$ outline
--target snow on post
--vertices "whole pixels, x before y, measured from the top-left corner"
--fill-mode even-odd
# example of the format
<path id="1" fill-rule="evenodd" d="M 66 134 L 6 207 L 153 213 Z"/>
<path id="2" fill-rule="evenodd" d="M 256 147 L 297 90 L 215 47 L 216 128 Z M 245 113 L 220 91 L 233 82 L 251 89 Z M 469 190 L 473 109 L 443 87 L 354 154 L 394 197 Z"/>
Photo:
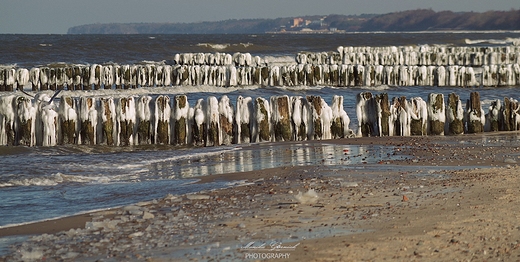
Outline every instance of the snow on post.
<path id="1" fill-rule="evenodd" d="M 77 143 L 79 122 L 78 117 L 77 106 L 75 101 L 73 98 L 66 96 L 68 97 L 61 97 L 59 108 L 59 121 L 60 125 L 59 144 L 73 144 Z"/>
<path id="2" fill-rule="evenodd" d="M 122 66 L 118 65 L 113 65 L 112 69 L 113 75 L 113 84 L 115 87 L 115 89 L 120 89 L 122 88 L 123 74 Z"/>
<path id="3" fill-rule="evenodd" d="M 101 85 L 102 77 L 103 73 L 102 70 L 103 70 L 102 66 L 98 65 L 99 64 L 96 64 L 92 65 L 90 70 L 91 74 L 90 75 L 90 79 L 89 84 L 94 87 L 95 90 L 99 90 Z"/>
<path id="4" fill-rule="evenodd" d="M 502 110 L 501 101 L 498 99 L 491 101 L 488 112 L 485 117 L 486 121 L 485 120 L 484 131 L 489 132 L 495 132 L 500 130 L 499 125 L 502 120 L 500 119 L 502 116 Z"/>
<path id="5" fill-rule="evenodd" d="M 206 112 L 206 102 L 204 99 L 200 98 L 197 102 L 193 109 L 193 110 L 192 137 L 193 144 L 197 146 L 205 146 L 207 135 Z"/>
<path id="6" fill-rule="evenodd" d="M 331 108 L 332 108 L 331 134 L 331 138 L 342 138 L 349 137 L 353 135 L 353 131 L 349 127 L 350 123 L 350 119 L 343 107 L 343 96 L 338 96 L 334 95 Z"/>
<path id="7" fill-rule="evenodd" d="M 5 145 L 16 145 L 15 135 L 16 131 L 15 130 L 16 114 L 17 108 L 15 103 L 16 99 L 16 96 L 12 94 L 8 94 L 4 95 L 0 95 L 0 145 L 4 146 Z"/>
<path id="8" fill-rule="evenodd" d="M 47 94 L 43 93 L 38 93 L 35 98 L 35 103 L 34 107 L 36 112 L 35 134 L 36 140 L 36 145 L 49 146 L 56 146 L 58 139 L 58 116 L 57 109 L 53 102 Z"/>
<path id="9" fill-rule="evenodd" d="M 154 132 L 155 144 L 170 144 L 170 118 L 171 114 L 170 97 L 163 95 L 161 95 L 156 98 L 155 103 L 155 115 Z"/>
<path id="10" fill-rule="evenodd" d="M 470 133 L 480 133 L 484 131 L 485 118 L 485 114 L 481 106 L 480 96 L 478 92 L 471 92 L 469 101 L 467 100 L 466 110 L 467 132 Z"/>
<path id="11" fill-rule="evenodd" d="M 116 145 L 118 133 L 116 123 L 116 108 L 113 97 L 105 97 L 100 99 L 101 105 L 101 140 L 97 143 L 105 143 L 110 146 Z"/>
<path id="12" fill-rule="evenodd" d="M 232 104 L 228 97 L 224 94 L 219 101 L 218 105 L 218 109 L 220 116 L 219 115 L 220 136 L 219 140 L 222 145 L 228 145 L 234 143 L 234 109 Z"/>
<path id="13" fill-rule="evenodd" d="M 329 139 L 331 138 L 331 128 L 332 114 L 332 110 L 320 96 L 307 96 L 307 100 L 310 108 L 310 112 L 309 112 L 312 116 L 311 133 L 311 137 L 316 140 Z"/>
<path id="14" fill-rule="evenodd" d="M 172 79 L 171 78 L 172 66 L 168 65 L 165 65 L 163 68 L 163 79 L 162 81 L 163 85 L 168 87 L 171 86 L 172 83 L 171 82 Z"/>
<path id="15" fill-rule="evenodd" d="M 394 135 L 401 136 L 410 136 L 411 133 L 410 128 L 410 119 L 411 121 L 409 110 L 410 105 L 405 96 L 393 99 L 393 103 L 394 109 L 396 113 L 395 123 L 394 125 L 395 131 Z"/>
<path id="16" fill-rule="evenodd" d="M 177 95 L 174 97 L 173 112 L 174 116 L 173 117 L 173 143 L 176 145 L 186 145 L 188 141 L 188 120 L 189 104 L 186 95 Z"/>
<path id="17" fill-rule="evenodd" d="M 92 90 L 91 79 L 91 74 L 94 72 L 92 72 L 90 67 L 88 66 L 86 66 L 82 68 L 82 80 L 83 90 Z M 42 90 L 43 88 L 43 80 L 42 82 Z M 94 81 L 93 78 L 92 81 Z M 43 71 L 42 72 L 43 74 Z"/>
<path id="18" fill-rule="evenodd" d="M 271 128 L 270 119 L 271 119 L 269 107 L 269 103 L 265 98 L 258 97 L 255 101 L 254 107 L 255 113 L 255 122 L 253 136 L 255 138 L 253 142 L 258 142 L 271 141 L 271 136 L 270 126 Z"/>
<path id="19" fill-rule="evenodd" d="M 426 102 L 420 97 L 416 97 L 411 99 L 409 108 L 408 112 L 410 115 L 410 135 L 427 135 L 427 128 L 428 114 Z"/>
<path id="20" fill-rule="evenodd" d="M 75 90 L 82 90 L 83 88 L 83 84 L 82 71 L 83 71 L 82 67 L 78 66 L 74 66 L 72 74 L 73 81 L 72 79 L 73 88 L 71 89 Z M 33 90 L 34 88 L 34 81 L 33 83 Z M 69 86 L 69 91 L 71 88 Z"/>
<path id="21" fill-rule="evenodd" d="M 206 113 L 207 119 L 207 137 L 206 146 L 216 146 L 220 145 L 220 121 L 219 119 L 220 117 L 218 101 L 216 97 L 210 96 L 207 100 L 207 109 Z"/>
<path id="22" fill-rule="evenodd" d="M 358 121 L 358 129 L 357 136 L 375 136 L 379 135 L 378 132 L 379 129 L 377 125 L 378 123 L 378 115 L 376 103 L 374 98 L 371 92 L 362 92 L 357 95 L 357 99 L 356 110 Z"/>
<path id="23" fill-rule="evenodd" d="M 448 102 L 446 106 L 446 121 L 447 125 L 445 126 L 445 130 L 446 134 L 451 135 L 458 135 L 464 133 L 464 110 L 462 106 L 462 103 L 459 96 L 454 93 L 450 93 L 448 97 Z"/>
<path id="24" fill-rule="evenodd" d="M 253 103 L 251 97 L 246 97 L 238 96 L 236 104 L 237 104 L 235 113 L 236 129 L 235 139 L 237 144 L 244 143 L 250 143 L 252 140 L 252 133 L 253 111 Z"/>
<path id="25" fill-rule="evenodd" d="M 439 94 L 431 93 L 428 98 L 427 106 L 428 114 L 428 121 L 429 129 L 428 133 L 431 135 L 444 135 L 445 124 L 446 118 L 444 96 L 443 94 Z"/>
<path id="26" fill-rule="evenodd" d="M 152 122 L 152 113 L 151 104 L 152 97 L 147 95 L 143 95 L 137 99 L 136 112 L 136 116 L 137 128 L 136 132 L 138 144 L 151 144 L 152 142 L 153 127 Z"/>
<path id="27" fill-rule="evenodd" d="M 299 96 L 295 96 L 297 97 L 292 97 L 292 114 L 293 132 L 294 136 L 293 140 L 299 141 L 303 141 L 308 139 L 310 132 L 309 124 L 312 120 L 312 115 L 311 117 L 309 106 L 307 100 Z"/>
<path id="28" fill-rule="evenodd" d="M 23 96 L 19 96 L 15 98 L 15 110 L 16 119 L 14 127 L 15 133 L 15 145 L 35 146 L 35 134 L 36 112 L 36 108 L 34 108 L 30 99 Z"/>
<path id="29" fill-rule="evenodd" d="M 5 91 L 13 91 L 16 81 L 16 70 L 13 68 L 8 68 L 10 69 L 6 69 L 5 78 Z"/>
<path id="30" fill-rule="evenodd" d="M 90 145 L 96 145 L 96 134 L 97 130 L 98 114 L 96 108 L 96 104 L 97 102 L 95 98 L 91 97 L 80 97 L 80 125 L 81 129 L 80 130 L 80 138 L 81 144 Z"/>
<path id="31" fill-rule="evenodd" d="M 114 67 L 111 65 L 107 65 L 102 67 L 102 75 L 101 84 L 102 84 L 104 89 L 112 89 L 112 87 L 114 84 Z"/>
<path id="32" fill-rule="evenodd" d="M 0 91 L 6 91 L 5 88 L 5 80 L 6 70 L 8 69 L 0 67 Z"/>
<path id="33" fill-rule="evenodd" d="M 119 136 L 118 137 L 118 145 L 128 146 L 130 145 L 134 145 L 134 138 L 136 119 L 136 113 L 135 102 L 133 97 L 123 97 L 116 100 L 116 124 Z"/>
<path id="34" fill-rule="evenodd" d="M 40 68 L 38 67 L 32 67 L 29 74 L 29 81 L 31 82 L 32 90 L 33 91 L 39 91 L 40 87 Z M 2 81 L 2 78 L 0 74 L 0 81 Z M 1 74 L 1 69 L 0 72 Z"/>
<path id="35" fill-rule="evenodd" d="M 376 104 L 377 120 L 378 132 L 379 136 L 389 136 L 391 135 L 390 128 L 390 119 L 391 115 L 389 102 L 387 93 L 383 93 L 383 94 L 376 95 Z"/>
<path id="36" fill-rule="evenodd" d="M 29 83 L 30 75 L 29 70 L 28 70 L 24 68 L 20 68 L 16 70 L 16 78 L 17 88 L 21 90 L 23 90 L 25 85 L 26 85 Z"/>

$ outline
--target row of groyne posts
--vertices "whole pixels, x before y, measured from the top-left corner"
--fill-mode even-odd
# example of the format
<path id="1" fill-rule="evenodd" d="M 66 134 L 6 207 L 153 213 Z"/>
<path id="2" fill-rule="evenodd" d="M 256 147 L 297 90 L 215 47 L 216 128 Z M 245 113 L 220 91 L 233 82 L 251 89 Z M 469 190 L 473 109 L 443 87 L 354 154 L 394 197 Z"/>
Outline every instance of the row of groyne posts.
<path id="1" fill-rule="evenodd" d="M 205 85 L 222 87 L 239 86 L 310 86 L 323 85 L 339 87 L 392 85 L 399 86 L 420 86 L 487 87 L 520 85 L 520 46 L 457 47 L 421 45 L 421 46 L 355 47 L 339 47 L 335 52 L 298 53 L 293 60 L 282 63 L 271 62 L 264 58 L 246 53 L 190 53 L 176 54 L 171 65 L 163 62 L 126 65 L 110 64 L 75 65 L 57 64 L 50 66 L 39 66 L 28 69 L 9 66 L 0 67 L 0 91 L 10 91 L 31 86 L 33 91 L 50 90 L 59 90 L 126 89 L 144 87 L 160 87 Z"/>
<path id="2" fill-rule="evenodd" d="M 172 97 L 164 95 L 153 97 L 148 95 L 121 97 L 104 96 L 100 97 L 61 97 L 59 104 L 55 104 L 48 92 L 40 92 L 33 99 L 25 94 L 16 94 L 0 95 L 0 145 L 50 146 L 61 144 L 74 144 L 123 146 L 149 144 L 168 144 L 179 145 L 212 146 L 254 142 L 341 138 L 354 134 L 348 127 L 351 121 L 343 108 L 343 96 L 334 96 L 331 107 L 319 96 L 298 97 L 280 96 L 273 96 L 269 100 L 259 97 L 254 100 L 250 97 L 238 97 L 234 106 L 226 95 L 218 99 L 212 96 L 205 99 L 200 99 L 191 108 L 186 95 L 176 95 Z"/>
<path id="3" fill-rule="evenodd" d="M 269 99 L 238 96 L 235 106 L 225 94 L 219 99 L 213 96 L 198 100 L 191 108 L 186 95 L 167 96 L 162 94 L 154 97 L 148 95 L 116 97 L 108 96 L 62 96 L 57 104 L 51 92 L 40 92 L 33 98 L 24 93 L 15 92 L 0 95 L 0 145 L 52 146 L 60 144 L 74 144 L 122 146 L 149 144 L 161 144 L 211 146 L 270 141 L 297 141 L 355 137 L 354 131 L 349 128 L 350 119 L 344 109 L 342 96 L 333 96 L 331 107 L 319 96 L 273 96 Z M 483 110 L 478 92 L 472 92 L 464 109 L 458 95 L 451 93 L 446 104 L 443 94 L 431 93 L 426 101 L 419 97 L 408 99 L 404 97 L 393 98 L 390 103 L 386 93 L 375 95 L 369 92 L 358 93 L 356 108 L 358 124 L 357 136 L 453 135 L 489 131 L 512 131 L 520 129 L 520 111 L 518 101 L 512 98 L 505 98 L 503 104 L 499 99 L 492 102 L 487 113 Z"/>

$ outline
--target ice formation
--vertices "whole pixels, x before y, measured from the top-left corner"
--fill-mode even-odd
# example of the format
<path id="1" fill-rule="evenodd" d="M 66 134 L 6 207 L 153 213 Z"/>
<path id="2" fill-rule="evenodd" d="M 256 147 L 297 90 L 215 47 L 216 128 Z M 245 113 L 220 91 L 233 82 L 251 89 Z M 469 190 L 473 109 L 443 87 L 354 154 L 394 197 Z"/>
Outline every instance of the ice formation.
<path id="1" fill-rule="evenodd" d="M 106 64 L 49 66 L 41 66 L 28 69 L 11 66 L 0 67 L 0 91 L 8 91 L 29 86 L 35 91 L 64 89 L 73 90 L 109 89 L 198 85 L 207 85 L 223 87 L 256 85 L 261 86 L 304 86 L 327 85 L 340 87 L 393 85 L 406 86 L 456 86 L 460 87 L 499 86 L 514 86 L 520 84 L 520 47 L 509 45 L 484 47 L 472 46 L 457 47 L 438 45 L 421 45 L 419 46 L 397 46 L 365 47 L 339 46 L 336 52 L 306 52 L 298 53 L 290 60 L 273 57 L 260 57 L 245 53 L 228 54 L 224 53 L 191 53 L 175 54 L 172 65 L 162 62 L 147 62 L 131 65 Z"/>

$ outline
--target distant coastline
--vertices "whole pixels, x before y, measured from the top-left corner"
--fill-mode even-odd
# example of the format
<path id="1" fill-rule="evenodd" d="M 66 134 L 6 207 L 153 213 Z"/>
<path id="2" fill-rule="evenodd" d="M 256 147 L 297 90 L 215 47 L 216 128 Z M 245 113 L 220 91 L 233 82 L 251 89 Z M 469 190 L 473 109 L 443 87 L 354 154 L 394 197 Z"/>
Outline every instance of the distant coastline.
<path id="1" fill-rule="evenodd" d="M 270 33 L 279 34 L 283 33 L 296 34 L 328 34 L 362 32 L 401 32 L 405 31 L 416 32 L 421 31 L 434 32 L 457 31 L 489 31 L 493 30 L 514 31 L 520 30 L 520 10 L 500 11 L 490 11 L 481 13 L 473 12 L 460 12 L 444 11 L 436 12 L 430 9 L 420 9 L 384 14 L 340 15 L 335 14 L 322 16 L 319 15 L 270 19 L 235 19 L 212 22 L 182 23 L 124 23 L 92 24 L 70 27 L 67 34 L 257 34 Z"/>

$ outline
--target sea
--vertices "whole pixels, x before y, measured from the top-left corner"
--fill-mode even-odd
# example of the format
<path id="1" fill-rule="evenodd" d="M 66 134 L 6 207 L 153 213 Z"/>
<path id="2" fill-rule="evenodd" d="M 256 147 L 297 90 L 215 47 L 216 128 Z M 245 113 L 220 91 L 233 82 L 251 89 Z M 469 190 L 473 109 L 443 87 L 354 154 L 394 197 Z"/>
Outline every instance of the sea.
<path id="1" fill-rule="evenodd" d="M 0 146 L 0 228 L 6 227 L 121 206 L 164 197 L 168 194 L 177 195 L 234 186 L 242 182 L 217 181 L 206 183 L 196 183 L 201 176 L 248 171 L 287 166 L 326 165 L 332 168 L 360 168 L 387 159 L 391 149 L 380 146 L 347 146 L 354 157 L 345 162 L 344 155 L 345 146 L 324 141 L 320 143 L 293 142 L 281 143 L 242 144 L 213 147 L 183 147 L 163 145 L 150 145 L 123 147 L 72 145 L 48 147 Z M 507 45 L 520 39 L 520 31 L 489 31 L 483 32 L 460 31 L 456 32 L 385 32 L 334 34 L 299 34 L 147 35 L 0 35 L 0 66 L 32 67 L 59 64 L 102 64 L 106 63 L 133 64 L 152 61 L 172 64 L 176 53 L 245 53 L 266 58 L 270 61 L 293 62 L 298 52 L 323 52 L 336 51 L 339 46 L 400 46 L 411 45 L 484 46 Z M 447 94 L 454 92 L 460 95 L 462 102 L 469 98 L 470 92 L 479 91 L 484 108 L 493 100 L 508 97 L 518 98 L 520 86 L 494 88 L 413 87 L 384 86 L 339 88 L 330 86 L 302 87 L 258 87 L 240 88 L 215 87 L 193 88 L 171 87 L 167 94 L 186 94 L 191 105 L 200 98 L 226 95 L 234 102 L 238 96 L 265 97 L 280 95 L 298 96 L 315 95 L 323 97 L 327 103 L 331 103 L 333 94 L 344 96 L 344 107 L 351 120 L 351 129 L 356 130 L 357 126 L 355 107 L 357 94 L 361 92 L 388 93 L 389 98 L 402 96 L 427 98 L 433 92 Z M 143 89 L 142 92 L 159 94 L 165 90 Z M 13 240 L 0 238 L 0 249 Z"/>

